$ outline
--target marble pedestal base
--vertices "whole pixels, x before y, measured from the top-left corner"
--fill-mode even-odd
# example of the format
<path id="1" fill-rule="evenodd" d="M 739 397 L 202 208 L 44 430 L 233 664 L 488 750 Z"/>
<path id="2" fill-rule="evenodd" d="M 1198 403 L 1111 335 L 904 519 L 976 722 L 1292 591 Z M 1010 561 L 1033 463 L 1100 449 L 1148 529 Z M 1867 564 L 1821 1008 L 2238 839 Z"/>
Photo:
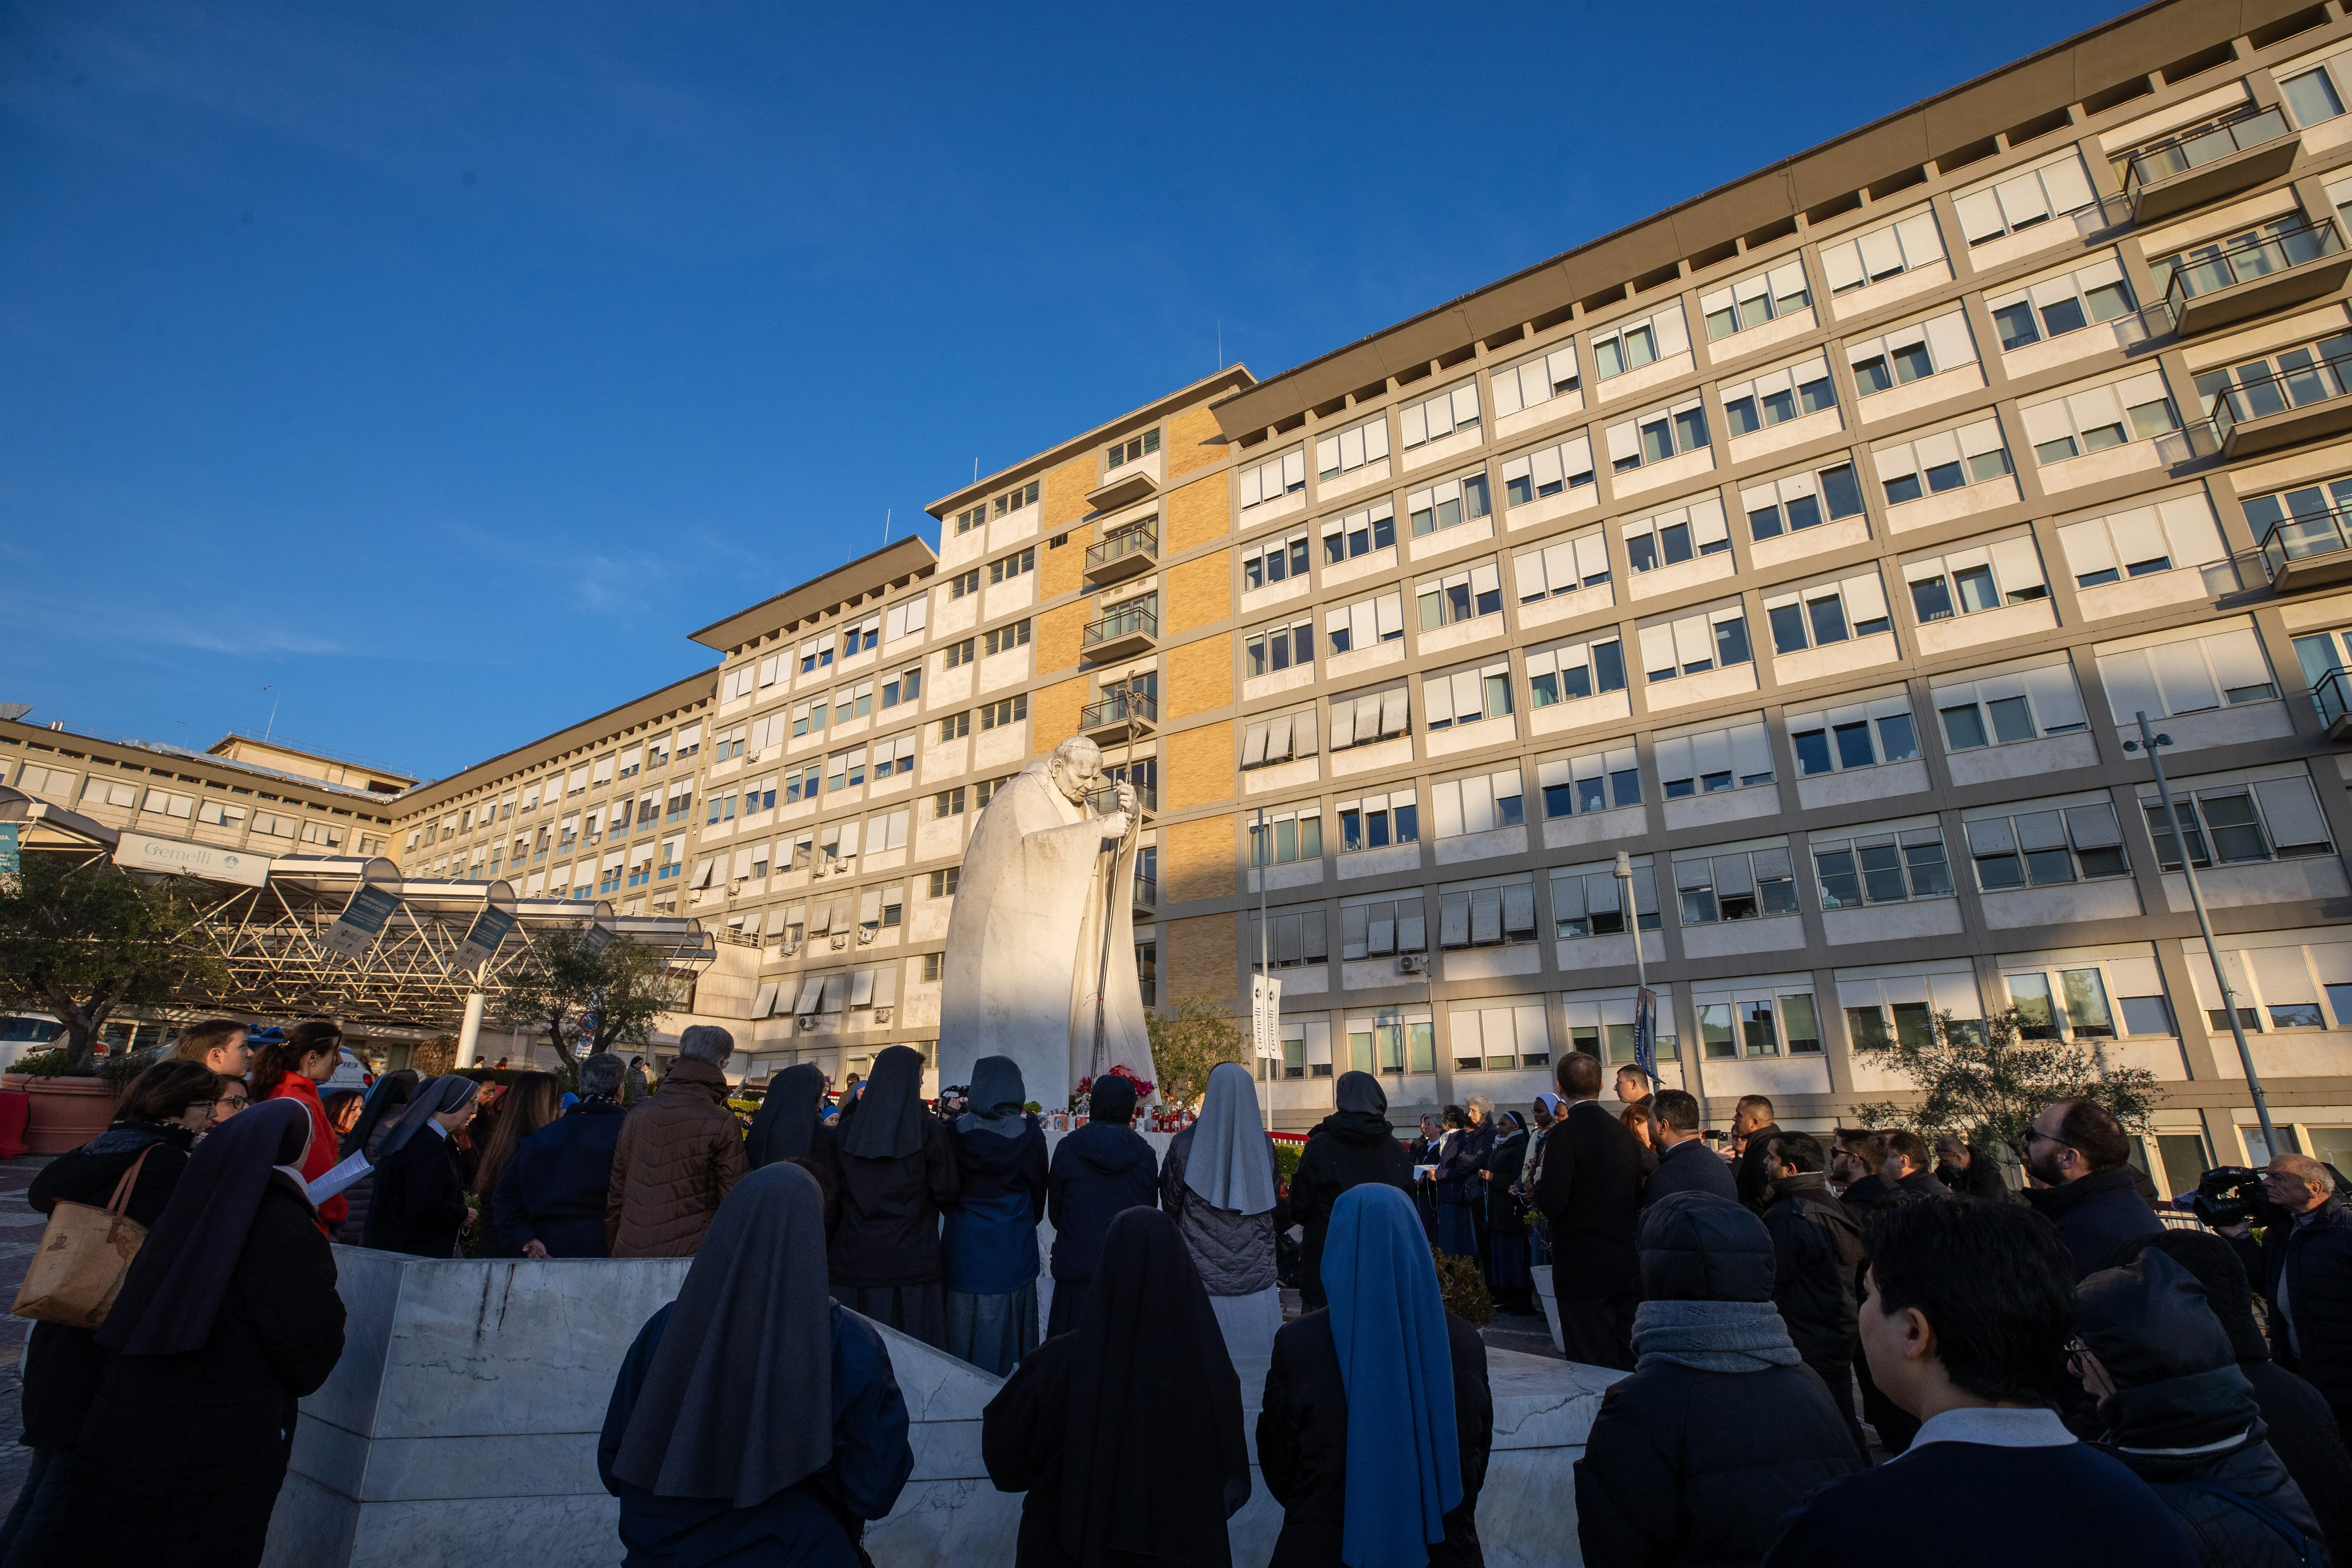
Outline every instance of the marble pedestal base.
<path id="1" fill-rule="evenodd" d="M 289 1472 L 273 1517 L 265 1568 L 550 1568 L 618 1564 L 617 1505 L 597 1479 L 594 1449 L 617 1367 L 645 1320 L 679 1289 L 689 1260 L 430 1261 L 339 1247 L 340 1289 L 349 1313 L 345 1355 L 325 1385 L 303 1403 Z M 1012 1568 L 1022 1499 L 992 1487 L 981 1460 L 981 1414 L 1001 1380 L 884 1328 L 896 1376 L 913 1416 L 914 1475 L 889 1517 L 868 1527 L 865 1546 L 878 1568 Z M 1477 1516 L 1486 1559 L 1496 1568 L 1576 1563 L 1572 1466 L 1613 1372 L 1507 1352 L 1487 1352 L 1496 1412 L 1494 1451 Z M 1230 1523 L 1236 1568 L 1265 1564 L 1280 1528 L 1281 1512 L 1255 1474 L 1252 1499 Z M 1252 1452 L 1267 1360 L 1237 1357 Z"/>

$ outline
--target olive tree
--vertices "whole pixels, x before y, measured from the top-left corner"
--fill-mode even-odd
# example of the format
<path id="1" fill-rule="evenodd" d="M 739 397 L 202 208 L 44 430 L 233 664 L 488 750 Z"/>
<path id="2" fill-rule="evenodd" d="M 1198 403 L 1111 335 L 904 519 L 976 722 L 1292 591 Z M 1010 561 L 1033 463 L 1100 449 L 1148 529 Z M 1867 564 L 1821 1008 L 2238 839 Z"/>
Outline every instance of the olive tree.
<path id="1" fill-rule="evenodd" d="M 547 1037 L 567 1068 L 575 1066 L 579 1058 L 647 1042 L 655 1018 L 677 1005 L 679 983 L 661 953 L 628 941 L 592 940 L 593 924 L 583 923 L 540 930 L 531 935 L 532 956 L 507 984 L 499 1003 L 499 1017 L 511 1026 L 533 1029 Z"/>
<path id="2" fill-rule="evenodd" d="M 226 987 L 228 967 L 205 927 L 209 891 L 203 883 L 186 878 L 142 879 L 108 861 L 37 855 L 24 857 L 20 874 L 11 882 L 0 879 L 0 1004 L 50 1012 L 64 1025 L 65 1073 L 88 1076 L 104 1026 L 118 1010 L 163 1008 L 177 1002 L 200 1002 Z"/>

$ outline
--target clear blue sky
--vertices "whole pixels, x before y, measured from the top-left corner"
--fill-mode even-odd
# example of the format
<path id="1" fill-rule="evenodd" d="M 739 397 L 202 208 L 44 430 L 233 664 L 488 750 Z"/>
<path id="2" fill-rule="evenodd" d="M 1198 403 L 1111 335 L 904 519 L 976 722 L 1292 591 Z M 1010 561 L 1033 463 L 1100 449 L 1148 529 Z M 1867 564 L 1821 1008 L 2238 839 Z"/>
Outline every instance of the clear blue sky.
<path id="1" fill-rule="evenodd" d="M 440 776 L 712 663 L 686 633 L 880 542 L 886 508 L 903 530 L 945 490 L 1203 374 L 1224 355 L 1273 373 L 2069 35 L 2114 13 L 2089 4 L 1538 6 L 797 7 L 747 4 L 286 4 L 18 0 L 0 18 L 0 696 L 79 728 L 201 746 L 270 714 L 285 739 Z"/>

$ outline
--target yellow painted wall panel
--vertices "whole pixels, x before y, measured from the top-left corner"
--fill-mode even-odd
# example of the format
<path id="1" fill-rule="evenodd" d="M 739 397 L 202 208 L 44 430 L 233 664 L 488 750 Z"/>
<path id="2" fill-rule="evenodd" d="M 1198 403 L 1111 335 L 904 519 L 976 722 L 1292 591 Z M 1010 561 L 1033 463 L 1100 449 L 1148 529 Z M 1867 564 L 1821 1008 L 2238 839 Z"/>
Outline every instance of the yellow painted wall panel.
<path id="1" fill-rule="evenodd" d="M 1237 915 L 1227 914 L 1180 920 L 1162 923 L 1159 961 L 1160 994 L 1163 1004 L 1199 998 L 1239 1006 Z"/>
<path id="2" fill-rule="evenodd" d="M 1181 811 L 1234 796 L 1236 775 L 1231 723 L 1220 722 L 1170 734 L 1161 747 L 1166 764 L 1163 781 L 1170 809 Z"/>
<path id="3" fill-rule="evenodd" d="M 1190 629 L 1223 620 L 1231 615 L 1232 594 L 1230 552 L 1220 551 L 1176 565 L 1162 574 L 1162 624 L 1165 636 L 1176 637 Z"/>
<path id="4" fill-rule="evenodd" d="M 1166 654 L 1162 721 L 1169 722 L 1230 705 L 1234 701 L 1232 656 L 1225 637 L 1220 636 L 1179 645 Z"/>
<path id="5" fill-rule="evenodd" d="M 1232 896 L 1239 890 L 1237 859 L 1233 817 L 1223 816 L 1175 823 L 1161 831 L 1160 891 L 1164 900 L 1180 903 Z"/>
<path id="6" fill-rule="evenodd" d="M 1076 678 L 1038 689 L 1032 693 L 1030 708 L 1033 754 L 1045 754 L 1061 742 L 1076 734 L 1088 684 L 1085 678 Z"/>
<path id="7" fill-rule="evenodd" d="M 1230 484 L 1222 473 L 1172 490 L 1163 505 L 1164 538 L 1168 552 L 1175 554 L 1225 535 L 1230 531 Z"/>
<path id="8" fill-rule="evenodd" d="M 1171 480 L 1214 463 L 1225 457 L 1226 447 L 1214 416 L 1205 405 L 1176 413 L 1167 420 L 1163 440 L 1167 472 Z"/>

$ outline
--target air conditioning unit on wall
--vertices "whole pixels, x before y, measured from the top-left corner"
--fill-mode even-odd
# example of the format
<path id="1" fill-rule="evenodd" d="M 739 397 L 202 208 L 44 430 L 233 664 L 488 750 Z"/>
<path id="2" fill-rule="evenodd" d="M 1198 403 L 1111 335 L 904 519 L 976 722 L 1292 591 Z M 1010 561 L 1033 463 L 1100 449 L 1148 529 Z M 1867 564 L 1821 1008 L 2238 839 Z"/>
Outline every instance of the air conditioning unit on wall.
<path id="1" fill-rule="evenodd" d="M 1424 974 L 1427 970 L 1427 955 L 1415 954 L 1401 956 L 1398 961 L 1398 972 L 1403 974 Z"/>

